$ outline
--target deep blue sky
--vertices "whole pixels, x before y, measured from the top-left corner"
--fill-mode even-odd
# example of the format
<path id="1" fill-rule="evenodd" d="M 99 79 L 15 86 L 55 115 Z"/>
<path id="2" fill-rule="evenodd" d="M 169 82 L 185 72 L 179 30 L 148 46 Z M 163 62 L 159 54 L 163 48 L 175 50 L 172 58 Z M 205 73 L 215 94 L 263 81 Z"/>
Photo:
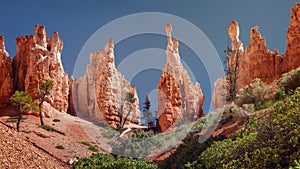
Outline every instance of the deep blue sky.
<path id="1" fill-rule="evenodd" d="M 223 1 L 211 0 L 207 1 L 191 0 L 187 1 L 173 0 L 131 0 L 87 1 L 77 0 L 63 1 L 59 0 L 19 1 L 14 0 L 6 1 L 1 1 L 0 19 L 1 21 L 0 30 L 0 34 L 5 36 L 6 48 L 12 58 L 15 54 L 15 40 L 17 36 L 33 34 L 35 24 L 45 25 L 47 32 L 51 38 L 54 31 L 58 31 L 62 40 L 64 41 L 64 47 L 62 55 L 62 59 L 65 70 L 72 74 L 77 56 L 84 44 L 93 33 L 106 24 L 116 19 L 126 15 L 141 12 L 162 12 L 172 14 L 178 16 L 187 20 L 195 25 L 204 32 L 212 42 L 221 57 L 228 41 L 227 30 L 228 24 L 233 20 L 238 20 L 240 27 L 240 38 L 243 42 L 245 46 L 249 43 L 249 31 L 251 27 L 258 25 L 259 30 L 266 39 L 269 49 L 273 51 L 275 47 L 279 49 L 280 54 L 285 52 L 286 46 L 286 33 L 289 22 L 290 9 L 296 1 L 292 0 L 254 0 L 250 1 L 242 0 L 231 0 Z M 152 35 L 147 36 L 134 37 L 122 42 L 122 45 L 116 46 L 116 63 L 120 62 L 120 58 L 124 58 L 137 49 L 148 48 L 137 42 L 146 41 L 148 37 L 152 42 L 146 44 L 150 47 L 156 47 L 165 49 L 166 39 Z M 145 92 L 151 90 L 156 87 L 161 72 L 157 70 L 141 73 L 132 81 L 139 89 L 140 100 L 143 100 Z M 197 80 L 202 84 L 202 88 L 206 97 L 205 110 L 208 110 L 211 96 L 209 91 L 210 85 L 207 81 L 207 76 L 205 69 L 201 68 L 201 64 L 187 59 L 188 64 L 199 64 L 199 73 Z M 182 59 L 186 58 L 185 54 L 189 54 L 188 49 L 181 45 L 182 49 L 181 54 Z M 100 50 L 104 44 L 99 44 Z"/>

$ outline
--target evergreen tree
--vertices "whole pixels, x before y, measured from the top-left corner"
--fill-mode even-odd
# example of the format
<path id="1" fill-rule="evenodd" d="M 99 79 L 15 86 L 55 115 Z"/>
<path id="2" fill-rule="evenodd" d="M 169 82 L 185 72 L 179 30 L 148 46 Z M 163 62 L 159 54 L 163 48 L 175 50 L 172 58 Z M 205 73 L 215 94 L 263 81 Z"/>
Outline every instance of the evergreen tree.
<path id="1" fill-rule="evenodd" d="M 32 99 L 28 93 L 23 91 L 17 91 L 11 96 L 10 100 L 13 104 L 17 106 L 19 110 L 19 115 L 17 123 L 17 131 L 19 131 L 20 121 L 21 123 L 22 115 L 23 113 L 32 110 L 38 110 L 38 107 L 36 103 L 31 101 L 33 100 Z"/>
<path id="2" fill-rule="evenodd" d="M 150 105 L 150 100 L 148 94 L 146 94 L 146 97 L 143 104 L 144 104 L 143 109 L 144 107 L 143 114 L 143 119 L 147 122 L 149 129 L 154 123 L 154 118 L 151 112 L 150 111 L 151 103 Z"/>
<path id="3" fill-rule="evenodd" d="M 45 97 L 48 95 L 50 95 L 52 88 L 54 85 L 52 80 L 47 79 L 43 81 L 40 86 L 36 93 L 36 97 L 34 98 L 36 98 L 39 100 L 39 104 L 38 104 L 40 112 L 39 110 L 39 112 L 41 125 L 44 125 L 42 114 L 42 105 L 45 100 Z"/>

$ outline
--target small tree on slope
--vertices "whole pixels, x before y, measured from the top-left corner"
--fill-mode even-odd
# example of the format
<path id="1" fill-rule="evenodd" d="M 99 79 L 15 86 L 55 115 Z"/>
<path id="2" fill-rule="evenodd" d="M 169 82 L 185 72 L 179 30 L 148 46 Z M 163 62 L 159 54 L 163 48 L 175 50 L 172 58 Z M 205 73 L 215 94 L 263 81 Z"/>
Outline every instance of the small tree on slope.
<path id="1" fill-rule="evenodd" d="M 31 101 L 33 100 L 32 99 L 28 93 L 23 91 L 17 91 L 11 96 L 10 100 L 12 103 L 13 104 L 17 106 L 19 110 L 19 115 L 17 123 L 17 131 L 19 131 L 19 128 L 22 117 L 22 114 L 27 111 L 34 110 L 38 110 L 38 107 L 36 103 Z"/>
<path id="2" fill-rule="evenodd" d="M 40 86 L 36 93 L 36 94 L 35 98 L 39 100 L 39 104 L 38 105 L 39 109 L 39 113 L 41 125 L 44 125 L 42 113 L 42 106 L 46 96 L 51 94 L 51 91 L 54 85 L 52 80 L 47 79 L 43 81 Z"/>

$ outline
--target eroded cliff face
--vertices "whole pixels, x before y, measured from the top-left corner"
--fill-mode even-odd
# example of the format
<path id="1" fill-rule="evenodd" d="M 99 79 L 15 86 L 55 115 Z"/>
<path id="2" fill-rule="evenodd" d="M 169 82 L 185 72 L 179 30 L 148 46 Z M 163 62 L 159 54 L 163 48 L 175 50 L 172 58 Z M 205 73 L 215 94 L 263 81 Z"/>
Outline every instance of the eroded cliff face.
<path id="1" fill-rule="evenodd" d="M 10 58 L 8 53 L 5 49 L 4 37 L 2 36 L 0 36 L 0 78 L 0 108 L 2 108 L 8 106 L 10 102 L 10 98 L 13 93 L 13 78 L 12 65 L 12 61 Z"/>
<path id="2" fill-rule="evenodd" d="M 227 85 L 227 80 L 225 76 L 218 79 L 214 82 L 214 90 L 212 98 L 212 105 L 215 109 L 223 107 L 225 104 L 226 106 L 226 98 L 228 94 Z"/>
<path id="3" fill-rule="evenodd" d="M 35 90 L 39 88 L 39 86 L 44 79 L 51 79 L 54 84 L 51 94 L 45 99 L 52 107 L 61 112 L 66 112 L 68 107 L 68 96 L 69 92 L 68 79 L 68 74 L 64 71 L 63 66 L 61 60 L 61 54 L 63 46 L 63 43 L 59 36 L 57 32 L 54 33 L 52 38 L 49 40 L 44 26 L 36 25 L 35 30 L 35 34 L 27 36 L 21 36 L 17 38 L 16 43 L 17 47 L 17 51 L 15 56 L 13 60 L 14 82 L 15 90 L 26 91 L 32 96 L 36 95 L 35 94 Z"/>
<path id="4" fill-rule="evenodd" d="M 78 115 L 82 115 L 92 121 L 105 122 L 114 127 L 118 127 L 120 120 L 120 113 L 123 112 L 123 116 L 126 116 L 129 111 L 131 112 L 128 117 L 127 124 L 132 123 L 139 124 L 140 120 L 140 112 L 138 102 L 139 102 L 136 91 L 135 87 L 131 86 L 130 84 L 118 70 L 116 69 L 114 59 L 114 47 L 113 42 L 111 39 L 105 46 L 105 48 L 97 52 L 91 53 L 90 58 L 90 62 L 87 67 L 86 74 L 82 77 L 75 81 L 73 88 L 73 99 L 75 106 L 76 111 Z M 128 92 L 133 93 L 136 99 L 134 103 L 130 104 L 126 101 L 126 93 Z"/>
<path id="5" fill-rule="evenodd" d="M 191 120 L 203 116 L 203 111 L 202 107 L 204 99 L 199 83 L 194 84 L 191 80 L 186 70 L 181 63 L 180 58 L 178 51 L 178 40 L 171 38 L 172 27 L 169 23 L 166 26 L 166 32 L 168 40 L 168 43 L 166 51 L 166 57 L 167 57 L 165 66 L 164 66 L 162 75 L 158 84 L 158 108 L 159 122 L 161 126 L 162 131 L 164 131 L 171 127 L 178 120 L 187 119 Z"/>
<path id="6" fill-rule="evenodd" d="M 68 106 L 67 113 L 75 116 L 76 115 L 76 111 L 74 105 L 75 107 L 73 99 L 73 86 L 75 79 L 73 76 L 69 79 L 68 83 L 69 87 L 69 91 L 68 100 L 69 101 Z"/>
<path id="7" fill-rule="evenodd" d="M 270 83 L 277 79 L 281 76 L 281 69 L 280 71 L 281 59 L 276 49 L 274 53 L 267 48 L 265 39 L 263 38 L 258 30 L 257 26 L 250 29 L 250 44 L 246 48 L 245 52 L 240 51 L 239 64 L 238 71 L 237 88 L 239 89 L 244 87 L 245 85 L 250 84 L 253 79 L 258 78 L 262 79 L 265 83 Z"/>
<path id="8" fill-rule="evenodd" d="M 280 78 L 282 74 L 290 71 L 299 67 L 300 65 L 300 21 L 300 3 L 296 3 L 291 10 L 290 24 L 288 28 L 286 41 L 287 45 L 287 49 L 285 54 L 280 57 L 277 49 L 273 52 L 268 49 L 266 44 L 266 40 L 262 36 L 258 30 L 258 26 L 251 28 L 250 33 L 250 42 L 244 51 L 242 43 L 239 39 L 239 29 L 237 21 L 232 21 L 228 28 L 228 33 L 230 38 L 232 42 L 231 46 L 232 52 L 231 56 L 229 60 L 229 65 L 233 65 L 238 57 L 238 78 L 236 83 L 237 89 L 241 89 L 246 85 L 250 84 L 253 79 L 258 78 L 265 82 L 269 84 Z M 220 79 L 215 85 L 215 89 L 213 97 L 213 105 L 215 109 L 222 105 L 217 104 L 221 99 L 221 95 L 218 90 L 225 85 L 221 83 Z M 228 84 L 228 83 L 225 79 L 225 83 Z"/>
<path id="9" fill-rule="evenodd" d="M 287 45 L 286 53 L 282 55 L 283 62 L 282 69 L 281 67 L 282 73 L 285 73 L 291 70 L 298 68 L 300 65 L 300 28 L 300 3 L 295 3 L 295 4 L 292 9 L 291 7 L 290 25 L 289 25 L 286 37 L 286 41 Z"/>

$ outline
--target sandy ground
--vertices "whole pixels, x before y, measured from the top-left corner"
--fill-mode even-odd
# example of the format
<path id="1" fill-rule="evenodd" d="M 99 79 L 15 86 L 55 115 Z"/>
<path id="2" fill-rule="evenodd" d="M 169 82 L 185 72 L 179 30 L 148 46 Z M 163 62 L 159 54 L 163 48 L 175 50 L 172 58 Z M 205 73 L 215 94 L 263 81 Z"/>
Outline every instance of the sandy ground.
<path id="1" fill-rule="evenodd" d="M 28 168 L 26 164 L 28 163 L 32 163 L 32 159 L 37 159 L 30 154 L 41 154 L 36 156 L 44 158 L 33 164 L 32 168 L 68 168 L 70 163 L 76 158 L 87 157 L 93 154 L 94 152 L 88 149 L 89 147 L 81 143 L 86 142 L 96 147 L 100 153 L 109 153 L 111 149 L 108 143 L 109 139 L 103 137 L 101 133 L 107 131 L 105 128 L 96 126 L 92 123 L 64 113 L 59 113 L 53 114 L 51 118 L 44 118 L 44 123 L 49 126 L 62 133 L 47 131 L 41 128 L 39 118 L 31 115 L 24 115 L 26 119 L 21 122 L 19 134 L 15 129 L 16 127 L 16 122 L 9 122 L 8 120 L 9 116 L 4 116 L 0 117 L 0 121 L 14 128 L 11 129 L 2 124 L 0 124 L 0 147 L 0 168 Z M 59 119 L 61 122 L 54 122 L 53 119 Z M 55 148 L 62 145 L 63 149 Z M 16 151 L 19 155 L 15 156 Z M 49 162 L 52 165 L 48 165 Z"/>

